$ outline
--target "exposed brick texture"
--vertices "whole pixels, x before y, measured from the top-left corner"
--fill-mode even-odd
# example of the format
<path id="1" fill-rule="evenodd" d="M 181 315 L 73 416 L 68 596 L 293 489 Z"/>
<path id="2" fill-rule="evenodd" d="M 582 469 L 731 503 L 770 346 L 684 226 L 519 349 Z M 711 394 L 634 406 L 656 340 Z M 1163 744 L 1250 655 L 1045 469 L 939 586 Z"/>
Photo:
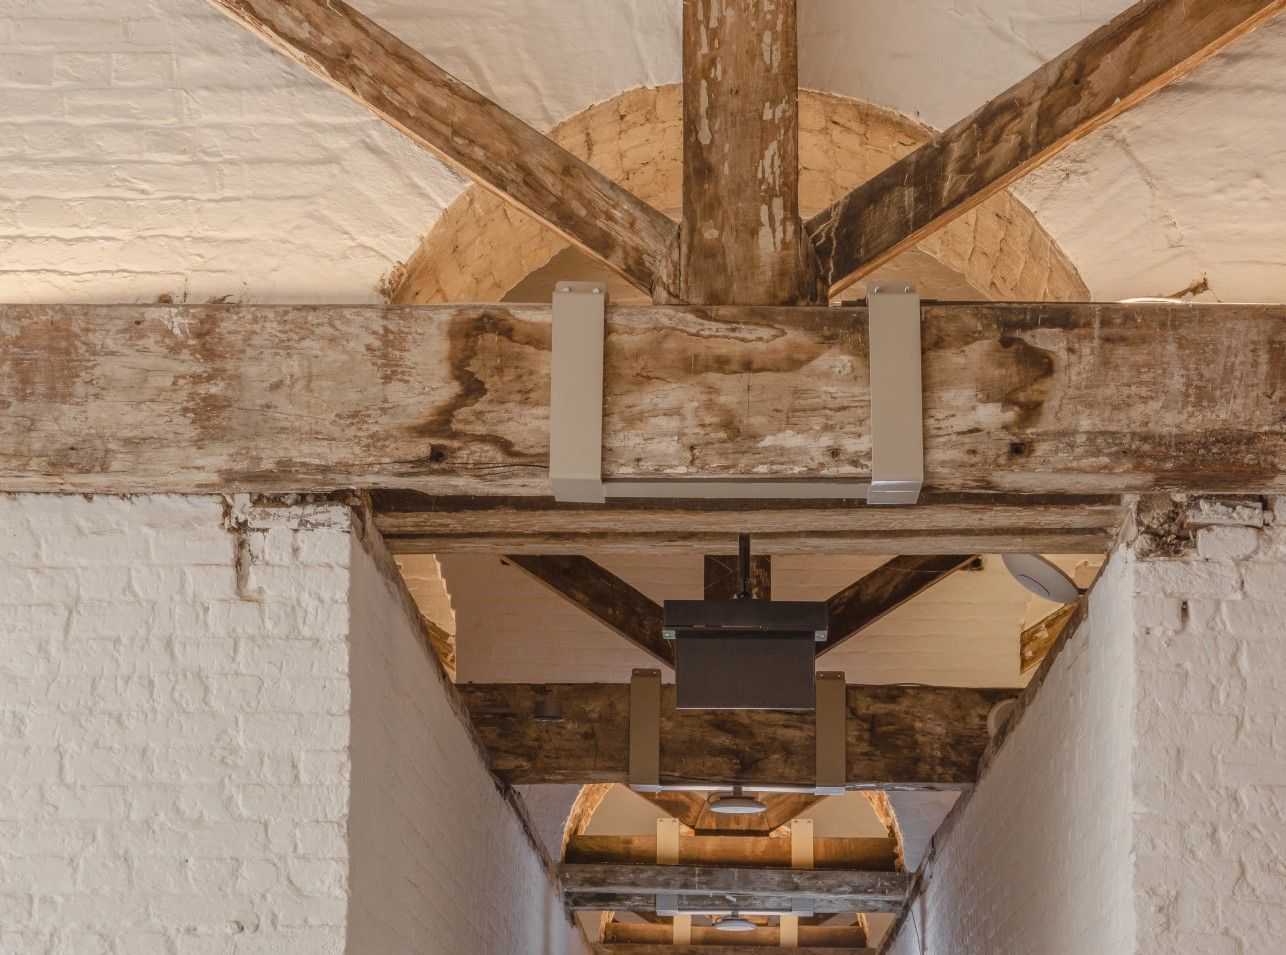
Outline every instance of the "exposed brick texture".
<path id="1" fill-rule="evenodd" d="M 470 187 L 446 210 L 407 263 L 392 296 L 398 302 L 481 301 L 498 299 L 530 272 L 547 263 L 566 243 L 561 237 L 479 187 Z M 982 296 L 993 299 L 1060 300 L 1089 298 L 1077 272 L 1024 205 L 1005 191 L 926 240 L 919 248 L 959 274 Z M 632 89 L 570 117 L 549 132 L 552 138 L 659 209 L 677 215 L 680 203 L 682 149 L 680 87 L 670 86 Z M 800 103 L 801 206 L 806 215 L 815 212 L 911 151 L 931 135 L 927 128 L 897 113 L 836 95 L 803 90 Z"/>
<path id="2" fill-rule="evenodd" d="M 889 955 L 944 951 L 1078 955 L 1087 951 L 1150 955 L 1183 951 L 1215 955 L 1276 955 L 1286 934 L 1286 871 L 1280 861 L 1286 846 L 1286 788 L 1281 771 L 1286 684 L 1286 498 L 1260 514 L 1247 509 L 1244 521 L 1197 529 L 1194 546 L 1163 556 L 1123 548 L 1114 555 L 1091 597 L 1088 618 L 1054 662 L 1048 676 L 973 795 L 935 844 L 924 896 L 903 926 Z"/>
<path id="3" fill-rule="evenodd" d="M 21 495 L 0 497 L 0 927 L 0 952 L 27 955 L 128 955 L 440 953 L 579 952 L 579 942 L 559 909 L 543 863 L 514 811 L 492 784 L 422 640 L 410 602 L 377 568 L 378 542 L 355 536 L 349 509 L 337 506 L 253 507 L 215 497 L 103 497 Z"/>

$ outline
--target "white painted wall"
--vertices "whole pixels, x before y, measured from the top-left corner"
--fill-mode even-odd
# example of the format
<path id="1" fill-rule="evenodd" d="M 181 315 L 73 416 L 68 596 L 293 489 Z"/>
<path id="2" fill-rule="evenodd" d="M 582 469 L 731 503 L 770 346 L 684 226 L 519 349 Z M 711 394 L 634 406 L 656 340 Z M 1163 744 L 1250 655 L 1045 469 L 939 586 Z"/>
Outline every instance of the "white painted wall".
<path id="1" fill-rule="evenodd" d="M 889 955 L 944 955 L 949 952 L 1081 954 L 1088 951 L 1143 955 L 1189 951 L 1225 955 L 1276 955 L 1286 932 L 1286 873 L 1280 861 L 1286 846 L 1286 791 L 1282 786 L 1283 714 L 1286 710 L 1286 521 L 1286 498 L 1264 513 L 1264 526 L 1216 526 L 1197 530 L 1195 548 L 1171 557 L 1118 550 L 1090 598 L 1090 617 L 1056 660 L 1043 686 L 964 809 L 935 841 L 936 854 L 927 864 L 927 889 Z"/>
<path id="2" fill-rule="evenodd" d="M 377 569 L 373 554 L 354 538 L 349 510 L 335 506 L 248 509 L 216 497 L 137 497 L 0 495 L 0 884 L 0 952 L 128 955 L 440 953 L 566 955 L 584 950 L 560 909 L 541 856 L 486 771 L 417 632 L 413 608 Z"/>
<path id="3" fill-rule="evenodd" d="M 348 515 L 334 509 L 314 512 L 309 531 L 283 524 L 245 538 L 246 573 L 236 572 L 237 542 L 218 497 L 96 498 L 27 495 L 0 497 L 0 765 L 0 951 L 36 955 L 44 953 L 342 953 L 349 886 L 344 824 L 348 809 Z"/>
<path id="4" fill-rule="evenodd" d="M 385 569 L 355 540 L 350 584 L 352 697 L 352 797 L 349 821 L 351 872 L 348 955 L 382 955 L 386 953 L 474 955 L 569 955 L 586 951 L 582 937 L 563 913 L 554 877 L 534 841 L 485 768 L 478 749 L 451 705 L 451 689 L 415 623 L 413 603 L 386 576 L 393 559 L 376 543 L 374 553 Z"/>
<path id="5" fill-rule="evenodd" d="M 135 301 L 161 296 L 263 301 L 372 301 L 382 275 L 406 256 L 464 184 L 461 178 L 199 0 L 8 0 L 0 18 L 0 301 Z M 1207 275 L 1215 295 L 1225 301 L 1286 301 L 1286 165 L 1277 160 L 1286 136 L 1281 59 L 1286 49 L 1286 19 L 1279 18 L 1172 88 L 1077 145 L 1017 187 L 1100 299 L 1174 292 Z M 801 5 L 801 83 L 866 99 L 943 128 L 1128 6 L 1127 0 L 901 0 L 806 0 Z M 679 81 L 679 4 L 666 0 L 358 0 L 359 7 L 445 67 L 541 129 L 631 87 Z"/>

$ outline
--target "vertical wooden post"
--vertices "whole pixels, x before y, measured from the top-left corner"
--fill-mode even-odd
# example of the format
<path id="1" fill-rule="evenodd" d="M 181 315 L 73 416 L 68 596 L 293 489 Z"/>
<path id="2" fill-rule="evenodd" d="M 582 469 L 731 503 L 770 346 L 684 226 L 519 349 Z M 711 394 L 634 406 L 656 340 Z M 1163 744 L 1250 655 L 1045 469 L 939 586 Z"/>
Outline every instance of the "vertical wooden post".
<path id="1" fill-rule="evenodd" d="M 794 305 L 825 302 L 810 243 L 806 238 L 799 218 L 798 91 L 796 0 L 683 0 L 684 114 L 684 174 L 680 261 L 682 298 L 692 304 Z"/>

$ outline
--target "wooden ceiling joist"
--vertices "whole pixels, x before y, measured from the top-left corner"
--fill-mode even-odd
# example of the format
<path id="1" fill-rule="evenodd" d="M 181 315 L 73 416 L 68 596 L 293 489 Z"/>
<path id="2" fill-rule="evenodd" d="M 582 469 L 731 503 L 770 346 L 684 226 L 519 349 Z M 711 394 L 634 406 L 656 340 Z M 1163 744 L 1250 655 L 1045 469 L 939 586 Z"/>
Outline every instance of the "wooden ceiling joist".
<path id="1" fill-rule="evenodd" d="M 796 0 L 683 0 L 683 207 L 680 269 L 683 302 L 706 305 L 791 305 L 825 302 L 799 212 L 798 42 Z"/>
<path id="2" fill-rule="evenodd" d="M 390 487 L 424 490 L 442 496 L 516 495 L 548 498 L 549 305 L 449 305 L 400 308 L 322 306 L 0 305 L 0 337 L 8 373 L 1 378 L 0 485 L 8 490 L 128 493 L 244 490 L 293 493 Z M 1221 305 L 966 303 L 925 306 L 923 320 L 926 495 L 1034 495 L 1042 506 L 1092 495 L 1169 490 L 1272 493 L 1286 490 L 1286 433 L 1279 401 L 1286 388 L 1286 306 Z M 692 308 L 647 306 L 608 308 L 603 461 L 608 476 L 851 475 L 869 472 L 866 311 L 862 308 Z"/>
<path id="3" fill-rule="evenodd" d="M 564 863 L 558 867 L 565 905 L 569 910 L 654 909 L 657 893 L 678 895 L 681 907 L 726 909 L 729 896 L 735 896 L 742 908 L 789 909 L 793 900 L 806 900 L 817 913 L 882 912 L 898 911 L 906 896 L 910 877 L 904 873 L 842 870 L 764 869 L 679 865 L 625 865 Z"/>
<path id="4" fill-rule="evenodd" d="M 954 555 L 926 556 L 904 555 L 895 557 L 828 599 L 829 631 L 827 640 L 817 645 L 817 656 L 827 653 L 927 589 L 976 559 L 976 555 Z"/>
<path id="5" fill-rule="evenodd" d="M 1284 0 L 1142 0 L 1003 93 L 810 219 L 806 227 L 816 247 L 823 278 L 833 294 L 875 269 L 1010 184 L 1073 143 L 1180 77 L 1286 7 Z"/>
<path id="6" fill-rule="evenodd" d="M 672 285 L 678 228 L 675 222 L 536 130 L 445 71 L 342 0 L 208 0 L 262 39 L 503 199 L 536 217 L 649 294 Z"/>
<path id="7" fill-rule="evenodd" d="M 604 553 L 703 553 L 736 547 L 737 530 L 752 534 L 756 551 L 782 554 L 995 553 L 1106 553 L 1124 514 L 1119 498 L 1084 496 L 1078 502 L 1050 503 L 1016 496 L 944 497 L 929 492 L 914 508 L 855 507 L 841 502 L 741 502 L 621 501 L 603 505 L 562 504 L 524 498 L 450 498 L 409 491 L 377 491 L 371 494 L 377 525 L 394 552 L 405 553 Z"/>
<path id="8" fill-rule="evenodd" d="M 505 559 L 639 648 L 669 666 L 674 666 L 674 651 L 672 645 L 662 637 L 662 607 L 595 562 L 582 556 L 507 555 Z"/>
<path id="9" fill-rule="evenodd" d="M 616 922 L 605 927 L 603 944 L 595 948 L 596 955 L 765 955 L 764 946 L 780 946 L 780 935 L 777 926 L 769 926 L 742 933 L 734 942 L 727 934 L 709 926 L 692 926 L 692 946 L 676 946 L 672 944 L 672 930 L 670 925 L 631 924 Z M 791 955 L 874 955 L 875 949 L 867 949 L 866 930 L 861 926 L 808 926 L 800 925 L 798 934 L 799 948 L 786 950 Z"/>
<path id="10" fill-rule="evenodd" d="M 459 688 L 496 775 L 508 784 L 619 782 L 628 781 L 628 684 L 462 684 Z M 847 692 L 847 735 L 848 785 L 864 789 L 960 789 L 973 784 L 978 760 L 989 742 L 985 718 L 994 704 L 1015 695 L 1014 690 L 906 686 L 849 686 Z M 676 711 L 673 684 L 662 685 L 660 771 L 663 784 L 726 787 L 737 783 L 813 786 L 815 774 L 813 713 L 757 710 L 721 711 Z M 556 724 L 534 722 L 531 717 L 537 699 L 555 699 L 563 704 L 564 721 Z"/>
<path id="11" fill-rule="evenodd" d="M 1031 626 L 1023 630 L 1020 636 L 1020 673 L 1025 674 L 1034 669 L 1039 665 L 1057 641 L 1062 632 L 1077 613 L 1079 604 L 1075 602 L 1059 608 Z"/>
<path id="12" fill-rule="evenodd" d="M 734 834 L 712 835 L 680 835 L 678 864 L 700 866 L 727 866 L 745 868 L 790 868 L 792 859 L 791 838 L 784 836 L 766 837 Z M 815 837 L 813 841 L 813 868 L 886 872 L 897 871 L 897 848 L 895 840 L 887 837 Z M 609 865 L 648 865 L 656 862 L 657 836 L 597 836 L 578 835 L 568 839 L 563 859 L 569 863 Z"/>

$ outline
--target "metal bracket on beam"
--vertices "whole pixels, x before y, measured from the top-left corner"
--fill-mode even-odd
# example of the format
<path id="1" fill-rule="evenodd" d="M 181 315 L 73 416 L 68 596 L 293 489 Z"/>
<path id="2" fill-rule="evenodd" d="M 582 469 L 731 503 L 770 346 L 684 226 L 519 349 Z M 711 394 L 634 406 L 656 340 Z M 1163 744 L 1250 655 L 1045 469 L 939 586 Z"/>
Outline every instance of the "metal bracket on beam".
<path id="1" fill-rule="evenodd" d="M 637 791 L 656 792 L 663 790 L 660 784 L 660 738 L 661 670 L 640 668 L 632 671 L 629 700 L 629 744 L 628 785 Z"/>
<path id="2" fill-rule="evenodd" d="M 602 478 L 604 352 L 606 291 L 604 283 L 558 281 L 553 297 L 550 428 L 550 479 L 556 501 L 602 503 L 609 498 L 752 499 L 865 499 L 868 504 L 915 504 L 923 482 L 923 407 L 920 330 L 920 299 L 913 285 L 902 283 L 873 283 L 868 290 L 872 475 L 869 480 L 841 478 L 800 479 L 788 478 Z"/>
<path id="3" fill-rule="evenodd" d="M 823 671 L 816 674 L 816 708 L 815 712 L 816 730 L 815 744 L 816 750 L 815 793 L 822 795 L 842 795 L 847 789 L 847 706 L 846 702 L 847 690 L 844 672 Z"/>

